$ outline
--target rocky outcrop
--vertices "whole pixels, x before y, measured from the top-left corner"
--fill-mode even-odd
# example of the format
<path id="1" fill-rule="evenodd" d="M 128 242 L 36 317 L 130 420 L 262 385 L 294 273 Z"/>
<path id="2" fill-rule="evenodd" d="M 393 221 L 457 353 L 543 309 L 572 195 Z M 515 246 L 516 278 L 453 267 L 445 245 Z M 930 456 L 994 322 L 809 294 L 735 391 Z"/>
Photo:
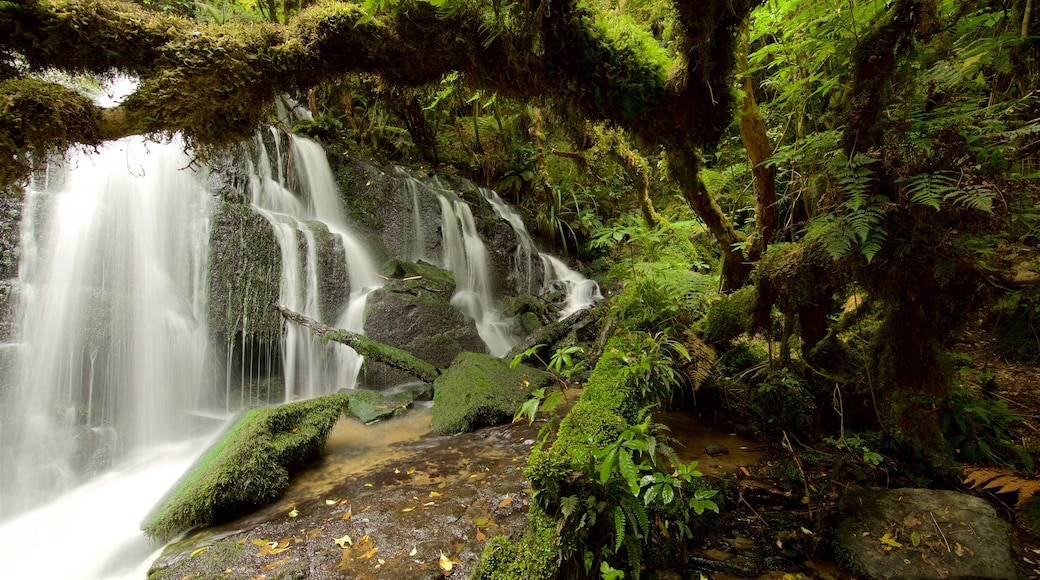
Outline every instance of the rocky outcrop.
<path id="1" fill-rule="evenodd" d="M 1018 571 L 1013 561 L 1006 524 L 998 518 L 992 506 L 982 499 L 953 491 L 918 489 L 894 489 L 890 490 L 854 490 L 846 493 L 841 502 L 841 508 L 845 516 L 839 527 L 836 540 L 838 556 L 856 577 L 873 580 L 892 579 L 914 580 L 949 579 L 1010 579 L 1018 577 Z"/>
<path id="2" fill-rule="evenodd" d="M 447 368 L 458 353 L 465 351 L 485 352 L 485 346 L 478 334 L 474 321 L 449 304 L 455 285 L 451 273 L 428 264 L 393 261 L 385 267 L 389 279 L 383 288 L 375 291 L 369 296 L 366 307 L 366 335 L 374 340 L 400 348 L 439 368 Z M 366 361 L 359 380 L 368 388 L 382 388 L 414 380 L 411 376 L 376 362 Z"/>
<path id="3" fill-rule="evenodd" d="M 502 424 L 511 421 L 516 411 L 533 390 L 547 386 L 553 380 L 549 374 L 523 365 L 511 367 L 507 361 L 484 354 L 466 352 L 459 355 L 452 364 L 434 383 L 434 402 L 431 428 L 435 434 L 444 435 L 471 431 L 482 427 Z"/>

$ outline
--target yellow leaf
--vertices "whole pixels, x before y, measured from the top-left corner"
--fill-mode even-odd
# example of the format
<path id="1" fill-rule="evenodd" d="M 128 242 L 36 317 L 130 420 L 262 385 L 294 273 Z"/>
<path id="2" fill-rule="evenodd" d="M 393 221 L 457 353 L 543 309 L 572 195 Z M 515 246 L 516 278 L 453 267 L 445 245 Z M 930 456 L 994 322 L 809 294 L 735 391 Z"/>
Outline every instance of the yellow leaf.
<path id="1" fill-rule="evenodd" d="M 373 484 L 371 483 L 366 483 L 365 482 L 364 487 L 373 487 Z"/>
<path id="2" fill-rule="evenodd" d="M 416 469 L 414 468 L 407 470 L 406 474 L 411 475 L 415 473 Z"/>
<path id="3" fill-rule="evenodd" d="M 503 500 L 499 502 L 498 507 L 500 508 L 508 506 L 513 501 L 512 497 L 508 496 L 506 496 Z"/>
<path id="4" fill-rule="evenodd" d="M 331 506 L 336 504 L 337 502 L 338 504 L 338 500 L 334 499 L 326 499 L 325 502 L 325 504 Z"/>
<path id="5" fill-rule="evenodd" d="M 361 539 L 359 542 L 359 545 L 362 545 L 370 541 L 370 537 L 367 533 Z"/>
<path id="6" fill-rule="evenodd" d="M 288 556 L 274 562 L 268 564 L 259 568 L 260 571 L 269 571 L 274 569 L 283 564 L 289 560 Z"/>
<path id="7" fill-rule="evenodd" d="M 429 497 L 440 497 L 442 494 L 435 491 L 431 491 L 429 495 L 431 496 Z"/>
<path id="8" fill-rule="evenodd" d="M 438 564 L 440 568 L 444 574 L 450 574 L 453 568 L 454 563 L 441 552 L 440 555 Z"/>
<path id="9" fill-rule="evenodd" d="M 414 545 L 411 551 L 410 551 L 408 555 L 411 556 L 415 556 L 417 553 L 417 547 L 415 546 Z"/>
<path id="10" fill-rule="evenodd" d="M 348 506 L 348 509 L 342 517 L 342 520 L 347 521 L 345 520 L 349 520 L 352 515 L 352 506 Z"/>
<path id="11" fill-rule="evenodd" d="M 207 550 L 211 547 L 207 545 L 199 548 L 191 552 L 189 557 L 194 557 L 203 552 Z"/>
<path id="12" fill-rule="evenodd" d="M 883 546 L 886 551 L 891 551 L 892 548 L 902 548 L 904 545 L 897 541 L 891 534 L 886 532 L 880 540 Z"/>
<path id="13" fill-rule="evenodd" d="M 371 558 L 377 553 L 378 549 L 377 547 L 373 547 L 373 548 L 364 554 L 358 557 L 360 559 L 369 559 Z"/>
<path id="14" fill-rule="evenodd" d="M 294 518 L 298 516 L 299 515 L 299 511 L 294 507 L 289 513 L 288 515 L 290 518 Z"/>
<path id="15" fill-rule="evenodd" d="M 962 66 L 962 70 L 966 69 L 970 67 L 979 61 L 982 57 L 988 53 L 988 51 L 984 51 L 976 55 L 965 60 Z"/>
<path id="16" fill-rule="evenodd" d="M 352 540 L 349 535 L 344 535 L 343 537 L 334 539 L 335 544 L 342 549 L 344 549 L 348 546 L 353 545 Z"/>
<path id="17" fill-rule="evenodd" d="M 385 560 L 381 558 L 378 558 L 377 560 L 379 564 L 380 565 L 381 565 L 385 564 Z"/>
<path id="18" fill-rule="evenodd" d="M 749 477 L 751 474 L 749 470 L 746 467 L 742 466 L 739 469 L 744 475 Z"/>
<path id="19" fill-rule="evenodd" d="M 250 542 L 254 545 L 256 545 L 261 546 L 266 544 L 269 542 L 267 540 L 259 539 L 255 539 Z"/>
<path id="20" fill-rule="evenodd" d="M 435 502 L 434 502 L 430 501 L 432 502 L 427 502 L 422 505 L 424 506 L 431 506 L 435 505 Z"/>
<path id="21" fill-rule="evenodd" d="M 802 527 L 800 528 L 803 534 L 808 535 L 813 535 L 813 532 L 804 527 Z"/>
<path id="22" fill-rule="evenodd" d="M 405 512 L 409 512 L 414 510 L 416 508 L 414 507 L 407 507 L 409 508 L 404 508 L 400 511 Z"/>
<path id="23" fill-rule="evenodd" d="M 477 527 L 476 537 L 477 541 L 481 542 L 485 541 L 486 537 Z"/>
<path id="24" fill-rule="evenodd" d="M 910 539 L 911 543 L 914 547 L 918 547 L 921 542 L 921 536 L 919 532 L 915 530 L 915 531 L 911 532 Z"/>
<path id="25" fill-rule="evenodd" d="M 395 475 L 396 474 L 400 474 L 400 470 L 396 468 L 394 470 Z"/>

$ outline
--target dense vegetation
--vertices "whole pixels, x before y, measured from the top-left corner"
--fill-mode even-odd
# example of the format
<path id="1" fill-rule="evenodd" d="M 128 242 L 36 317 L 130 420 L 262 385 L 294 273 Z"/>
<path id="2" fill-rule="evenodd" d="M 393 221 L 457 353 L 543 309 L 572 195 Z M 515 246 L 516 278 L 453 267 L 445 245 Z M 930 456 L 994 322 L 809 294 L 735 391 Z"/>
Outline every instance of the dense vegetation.
<path id="1" fill-rule="evenodd" d="M 637 570 L 655 516 L 688 537 L 694 513 L 718 508 L 690 465 L 666 469 L 648 406 L 712 408 L 763 438 L 809 445 L 870 468 L 908 461 L 919 481 L 949 477 L 957 461 L 993 463 L 1031 476 L 1037 441 L 1020 427 L 1038 411 L 1032 403 L 1010 409 L 995 364 L 1006 360 L 1033 367 L 1039 358 L 1040 273 L 1038 192 L 1040 11 L 1028 0 L 791 0 L 470 2 L 447 0 L 369 0 L 362 4 L 282 0 L 189 2 L 182 0 L 27 0 L 0 5 L 0 178 L 11 185 L 24 178 L 42 152 L 76 143 L 89 146 L 123 134 L 183 131 L 199 156 L 242 138 L 270 119 L 277 94 L 288 93 L 308 102 L 316 117 L 294 129 L 341 148 L 467 175 L 525 208 L 542 243 L 586 265 L 612 292 L 600 311 L 604 329 L 596 341 L 573 339 L 543 361 L 562 382 L 587 382 L 586 393 L 558 429 L 562 446 L 538 446 L 529 473 L 538 495 L 529 536 L 515 544 L 496 539 L 481 571 L 486 577 Z M 124 73 L 142 78 L 139 89 L 117 108 L 101 111 L 55 71 L 78 75 Z M 506 553 L 538 554 L 523 572 Z M 535 414 L 544 400 L 536 398 L 524 413 Z"/>

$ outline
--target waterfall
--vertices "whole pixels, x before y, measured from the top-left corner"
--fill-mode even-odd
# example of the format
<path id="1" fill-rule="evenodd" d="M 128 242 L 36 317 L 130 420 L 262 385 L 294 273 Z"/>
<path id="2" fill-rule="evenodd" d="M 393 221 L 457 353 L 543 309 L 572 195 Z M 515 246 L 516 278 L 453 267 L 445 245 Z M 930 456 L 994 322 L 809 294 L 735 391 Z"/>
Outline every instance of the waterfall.
<path id="1" fill-rule="evenodd" d="M 534 270 L 531 257 L 537 255 L 542 266 L 541 274 L 542 284 L 538 294 L 546 294 L 557 286 L 564 290 L 566 298 L 560 309 L 559 320 L 565 318 L 576 312 L 590 307 L 597 301 L 603 298 L 598 284 L 570 268 L 560 259 L 539 250 L 527 230 L 519 214 L 494 191 L 486 188 L 477 188 L 500 217 L 512 226 L 518 242 L 513 258 L 514 264 L 514 275 L 518 284 L 517 291 L 533 292 Z"/>
<path id="2" fill-rule="evenodd" d="M 290 135 L 287 148 L 283 151 L 279 130 L 271 129 L 271 139 L 264 139 L 262 134 L 253 141 L 259 157 L 252 165 L 249 188 L 253 208 L 270 223 L 282 255 L 280 299 L 285 306 L 331 326 L 362 333 L 365 302 L 368 295 L 383 284 L 368 252 L 345 222 L 340 192 L 322 147 L 309 139 Z M 287 401 L 331 393 L 340 388 L 353 388 L 363 360 L 352 349 L 337 343 L 322 344 L 305 328 L 290 324 L 285 327 L 283 358 Z M 350 292 L 344 308 L 337 312 L 321 312 L 319 289 L 320 273 L 317 244 L 312 227 L 325 227 L 339 241 L 350 282 Z M 301 236 L 305 249 L 302 261 L 299 250 Z"/>
<path id="3" fill-rule="evenodd" d="M 137 451 L 188 436 L 198 423 L 189 413 L 205 404 L 207 340 L 206 314 L 209 195 L 194 172 L 179 170 L 190 164 L 178 143 L 158 144 L 126 139 L 106 145 L 97 155 L 70 155 L 62 168 L 53 167 L 27 191 L 19 281 L 22 320 L 18 361 L 0 413 L 0 517 L 5 518 L 57 495 Z"/>
<path id="4" fill-rule="evenodd" d="M 503 356 L 518 341 L 512 331 L 513 323 L 495 302 L 491 282 L 492 272 L 487 248 L 477 230 L 470 206 L 460 199 L 459 189 L 437 177 L 417 178 L 401 167 L 394 173 L 404 181 L 406 188 L 411 195 L 412 217 L 411 247 L 405 253 L 413 258 L 427 260 L 423 246 L 425 235 L 419 213 L 419 196 L 424 193 L 436 195 L 441 209 L 441 266 L 454 272 L 457 290 L 452 298 L 453 305 L 475 320 L 479 333 L 492 355 Z M 499 218 L 511 225 L 515 239 L 515 248 L 510 257 L 513 268 L 508 280 L 512 283 L 510 292 L 547 295 L 559 289 L 566 296 L 560 306 L 560 319 L 591 306 L 602 297 L 598 284 L 568 267 L 562 260 L 539 250 L 527 230 L 519 214 L 493 191 L 462 180 L 461 189 L 478 191 Z"/>

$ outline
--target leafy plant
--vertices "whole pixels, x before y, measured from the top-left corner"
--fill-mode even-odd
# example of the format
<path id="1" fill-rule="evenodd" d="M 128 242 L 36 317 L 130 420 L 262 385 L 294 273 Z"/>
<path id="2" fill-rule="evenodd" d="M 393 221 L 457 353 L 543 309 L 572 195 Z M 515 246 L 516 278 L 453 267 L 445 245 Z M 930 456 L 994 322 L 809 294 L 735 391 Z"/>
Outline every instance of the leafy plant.
<path id="1" fill-rule="evenodd" d="M 718 513 L 719 507 L 712 499 L 718 492 L 708 489 L 694 489 L 694 481 L 703 475 L 696 468 L 696 462 L 685 464 L 679 462 L 670 448 L 658 441 L 657 434 L 661 427 L 652 422 L 647 409 L 640 411 L 640 420 L 627 428 L 610 444 L 591 451 L 584 474 L 591 487 L 587 496 L 571 495 L 559 499 L 561 521 L 557 529 L 576 539 L 575 548 L 581 553 L 586 575 L 592 571 L 596 561 L 600 562 L 599 571 L 607 577 L 616 577 L 616 558 L 624 548 L 629 571 L 638 578 L 642 554 L 642 547 L 650 535 L 650 518 L 647 510 L 656 510 L 665 528 L 674 527 L 683 539 L 691 536 L 689 525 L 691 512 L 701 516 L 706 510 Z M 669 458 L 674 469 L 668 471 L 658 456 Z M 605 542 L 596 538 L 596 533 L 603 533 L 610 540 Z M 673 506 L 682 506 L 682 509 L 664 510 Z"/>

